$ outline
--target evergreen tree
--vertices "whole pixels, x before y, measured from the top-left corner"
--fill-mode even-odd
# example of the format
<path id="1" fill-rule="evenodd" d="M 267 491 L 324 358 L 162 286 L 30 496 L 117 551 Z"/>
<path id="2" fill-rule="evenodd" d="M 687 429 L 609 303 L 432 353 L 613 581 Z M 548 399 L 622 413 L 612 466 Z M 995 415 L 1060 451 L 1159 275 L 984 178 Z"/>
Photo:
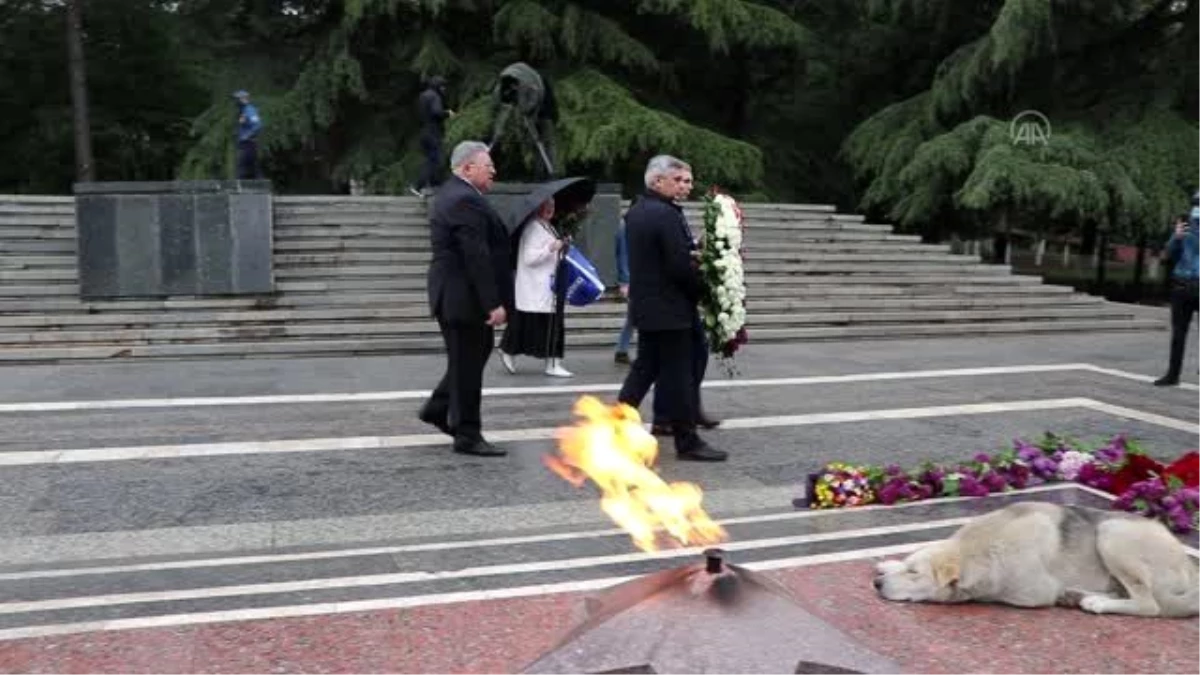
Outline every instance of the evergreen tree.
<path id="1" fill-rule="evenodd" d="M 1022 229 L 1039 232 L 1099 226 L 1118 236 L 1131 237 L 1149 229 L 1159 231 L 1182 207 L 1195 184 L 1198 155 L 1196 76 L 1197 10 L 1195 0 L 985 0 L 971 4 L 939 0 L 873 0 L 874 16 L 918 32 L 930 31 L 931 43 L 951 46 L 923 90 L 887 105 L 857 127 L 844 144 L 844 154 L 867 187 L 860 206 L 895 219 L 903 226 L 937 237 L 952 232 Z M 1027 109 L 1041 113 L 1051 122 L 1047 143 L 1014 140 L 1013 119 Z"/>
<path id="2" fill-rule="evenodd" d="M 732 50 L 796 50 L 802 42 L 802 29 L 782 10 L 746 0 L 646 0 L 628 1 L 500 0 L 491 4 L 459 0 L 342 0 L 297 7 L 279 2 L 277 20 L 314 27 L 293 47 L 303 51 L 302 66 L 288 85 L 263 77 L 257 99 L 266 122 L 262 143 L 274 176 L 320 165 L 336 184 L 354 177 L 367 180 L 376 191 L 395 191 L 411 178 L 419 164 L 415 102 L 423 75 L 440 74 L 450 79 L 460 115 L 449 124 L 447 143 L 490 135 L 491 89 L 501 68 L 522 59 L 550 78 L 559 103 L 558 156 L 568 171 L 636 184 L 645 160 L 657 152 L 679 153 L 694 164 L 701 179 L 746 188 L 758 188 L 764 176 L 760 149 L 715 126 L 697 125 L 689 111 L 698 99 L 719 97 L 680 88 L 680 68 L 721 67 Z M 197 141 L 183 167 L 187 176 L 229 171 L 231 109 L 222 100 L 196 121 Z M 511 177 L 532 167 L 532 155 L 516 158 L 506 144 L 501 173 Z"/>

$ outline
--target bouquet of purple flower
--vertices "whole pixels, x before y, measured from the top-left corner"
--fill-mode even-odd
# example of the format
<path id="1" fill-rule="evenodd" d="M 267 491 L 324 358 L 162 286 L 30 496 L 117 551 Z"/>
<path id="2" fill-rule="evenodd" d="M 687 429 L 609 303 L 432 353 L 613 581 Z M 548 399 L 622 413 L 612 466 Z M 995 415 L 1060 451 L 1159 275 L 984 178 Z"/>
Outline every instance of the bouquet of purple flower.
<path id="1" fill-rule="evenodd" d="M 814 508 L 833 508 L 878 502 L 886 505 L 940 497 L 974 497 L 1014 490 L 1049 482 L 1074 481 L 1118 496 L 1112 507 L 1159 519 L 1179 533 L 1200 529 L 1197 484 L 1200 480 L 1200 459 L 1196 452 L 1187 453 L 1167 468 L 1148 457 L 1138 445 L 1120 434 L 1101 444 L 1090 446 L 1074 439 L 1047 433 L 1034 443 L 1015 438 L 1012 448 L 993 455 L 978 453 L 969 461 L 953 465 L 939 465 L 928 461 L 910 472 L 897 465 L 874 467 L 832 463 L 810 476 L 806 499 L 795 500 L 796 505 Z"/>
<path id="2" fill-rule="evenodd" d="M 1173 531 L 1185 533 L 1197 528 L 1197 509 L 1198 489 L 1179 486 L 1169 486 L 1160 479 L 1154 478 L 1135 483 L 1114 502 L 1114 508 L 1161 520 Z"/>

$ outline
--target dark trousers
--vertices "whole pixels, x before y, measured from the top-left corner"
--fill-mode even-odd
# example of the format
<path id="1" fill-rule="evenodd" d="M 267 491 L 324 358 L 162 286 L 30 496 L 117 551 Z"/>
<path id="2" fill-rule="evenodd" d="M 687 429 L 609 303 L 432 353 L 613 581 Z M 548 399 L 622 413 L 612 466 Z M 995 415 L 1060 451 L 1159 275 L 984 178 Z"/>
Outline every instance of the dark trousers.
<path id="1" fill-rule="evenodd" d="M 237 148 L 236 164 L 237 178 L 240 180 L 251 180 L 261 178 L 258 162 L 257 142 L 252 140 L 238 141 Z"/>
<path id="2" fill-rule="evenodd" d="M 454 433 L 456 446 L 468 446 L 482 439 L 480 410 L 484 369 L 492 351 L 494 340 L 494 329 L 486 325 L 451 324 L 439 321 L 439 325 L 446 348 L 447 358 L 446 372 L 422 410 L 422 417 L 430 420 L 445 421 Z"/>
<path id="3" fill-rule="evenodd" d="M 443 149 L 441 136 L 431 131 L 424 131 L 420 137 L 420 146 L 425 158 L 416 186 L 417 190 L 428 187 L 434 187 L 439 184 L 438 177 L 441 169 Z"/>
<path id="4" fill-rule="evenodd" d="M 1172 378 L 1178 378 L 1181 373 L 1190 324 L 1200 305 L 1200 285 L 1195 281 L 1186 281 L 1175 280 L 1171 292 L 1171 328 L 1172 334 L 1170 348 L 1169 366 L 1167 377 Z"/>
<path id="5" fill-rule="evenodd" d="M 686 452 L 700 441 L 694 429 L 698 411 L 694 407 L 695 398 L 693 377 L 695 366 L 692 352 L 695 341 L 693 331 L 685 329 L 666 331 L 640 331 L 637 357 L 630 369 L 618 397 L 621 402 L 637 409 L 652 385 L 656 388 L 656 404 L 661 398 L 665 416 L 672 422 L 677 451 Z"/>
<path id="6" fill-rule="evenodd" d="M 706 335 L 702 321 L 697 317 L 691 332 L 692 338 L 692 360 L 693 366 L 692 385 L 692 409 L 698 417 L 703 409 L 701 402 L 701 387 L 705 377 L 709 359 L 708 346 Z M 661 389 L 656 391 L 653 403 L 653 419 L 655 423 L 671 423 L 671 418 L 667 411 Z"/>

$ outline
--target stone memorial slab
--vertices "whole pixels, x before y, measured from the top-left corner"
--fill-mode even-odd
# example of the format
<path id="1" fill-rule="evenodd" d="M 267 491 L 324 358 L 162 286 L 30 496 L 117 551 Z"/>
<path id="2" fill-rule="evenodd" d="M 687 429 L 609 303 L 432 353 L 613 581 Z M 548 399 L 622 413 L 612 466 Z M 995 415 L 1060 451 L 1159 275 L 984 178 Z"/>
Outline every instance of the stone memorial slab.
<path id="1" fill-rule="evenodd" d="M 119 298 L 264 294 L 274 291 L 272 268 L 272 195 L 269 181 L 178 181 L 170 182 L 107 182 L 75 184 L 80 295 L 84 298 Z"/>

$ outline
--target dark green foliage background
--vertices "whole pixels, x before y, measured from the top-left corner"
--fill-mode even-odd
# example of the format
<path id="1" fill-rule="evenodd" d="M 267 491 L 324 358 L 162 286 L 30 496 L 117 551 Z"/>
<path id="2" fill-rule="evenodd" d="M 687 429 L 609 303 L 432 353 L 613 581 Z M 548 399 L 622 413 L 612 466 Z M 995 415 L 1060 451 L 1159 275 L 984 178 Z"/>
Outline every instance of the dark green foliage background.
<path id="1" fill-rule="evenodd" d="M 399 193 L 420 167 L 414 104 L 423 74 L 443 74 L 450 79 L 451 106 L 461 113 L 449 126 L 447 142 L 488 135 L 492 78 L 507 63 L 524 59 L 546 74 L 555 85 L 562 117 L 556 140 L 566 171 L 637 188 L 646 158 L 661 151 L 677 154 L 694 163 L 701 186 L 717 183 L 745 199 L 834 203 L 935 239 L 1014 229 L 1058 235 L 1105 228 L 1116 241 L 1162 232 L 1170 216 L 1184 210 L 1197 181 L 1197 0 L 212 0 L 87 0 L 84 5 L 91 120 L 99 180 L 159 180 L 232 176 L 233 89 L 250 89 L 266 123 L 261 147 L 266 171 L 280 192 L 343 193 L 353 177 L 377 193 Z M 73 177 L 71 117 L 62 0 L 5 0 L 0 5 L 0 157 L 0 192 L 68 193 Z M 1048 146 L 1013 145 L 1008 124 L 1015 114 L 1032 108 L 1048 116 L 1053 128 Z M 508 141 L 495 153 L 504 178 L 529 178 L 533 156 Z"/>

